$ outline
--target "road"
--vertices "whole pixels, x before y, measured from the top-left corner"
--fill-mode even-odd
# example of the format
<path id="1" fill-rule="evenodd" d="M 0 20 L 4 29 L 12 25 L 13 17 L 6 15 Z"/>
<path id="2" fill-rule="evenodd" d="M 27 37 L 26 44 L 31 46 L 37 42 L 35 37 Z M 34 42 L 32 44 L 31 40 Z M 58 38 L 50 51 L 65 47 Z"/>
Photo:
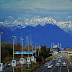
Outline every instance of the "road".
<path id="1" fill-rule="evenodd" d="M 51 65 L 52 64 L 54 66 L 52 68 L 48 69 L 48 66 L 42 65 L 44 66 L 40 66 L 42 67 L 33 72 L 72 72 L 72 67 L 69 63 L 66 57 L 65 53 L 62 53 L 48 63 Z M 61 60 L 60 65 L 60 67 L 57 67 L 56 64 L 57 62 L 58 64 L 59 58 Z M 66 62 L 66 67 L 63 67 L 62 63 L 65 62 Z M 61 57 L 61 58 L 58 57 L 62 56 Z M 51 63 L 51 62 L 52 62 L 53 63 Z"/>

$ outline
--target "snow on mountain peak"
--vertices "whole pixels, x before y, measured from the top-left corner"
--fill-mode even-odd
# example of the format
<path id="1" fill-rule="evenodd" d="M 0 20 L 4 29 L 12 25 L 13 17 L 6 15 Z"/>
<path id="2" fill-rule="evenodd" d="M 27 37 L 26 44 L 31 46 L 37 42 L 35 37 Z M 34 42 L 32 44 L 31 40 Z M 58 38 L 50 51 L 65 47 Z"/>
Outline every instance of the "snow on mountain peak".
<path id="1" fill-rule="evenodd" d="M 11 21 L 13 20 L 8 21 L 7 19 L 5 22 L 0 22 L 0 25 L 3 25 L 5 27 L 11 28 L 11 29 L 15 27 L 16 28 L 24 28 L 28 26 L 32 26 L 35 27 L 40 24 L 42 26 L 46 25 L 47 24 L 51 24 L 55 25 L 53 24 L 57 25 L 57 26 L 65 31 L 70 31 L 68 30 L 72 31 L 72 21 L 58 21 L 52 18 L 46 17 L 42 18 L 37 18 L 25 19 L 19 18 L 15 20 Z"/>

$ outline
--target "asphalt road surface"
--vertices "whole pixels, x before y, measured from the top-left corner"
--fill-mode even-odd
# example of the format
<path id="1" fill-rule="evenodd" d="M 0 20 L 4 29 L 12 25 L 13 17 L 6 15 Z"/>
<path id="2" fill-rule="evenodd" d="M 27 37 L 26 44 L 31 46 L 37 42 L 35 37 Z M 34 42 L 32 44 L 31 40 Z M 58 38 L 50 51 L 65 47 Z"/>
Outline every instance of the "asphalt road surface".
<path id="1" fill-rule="evenodd" d="M 48 69 L 48 66 L 42 65 L 44 66 L 40 66 L 42 67 L 33 72 L 72 72 L 72 67 L 69 63 L 66 57 L 65 53 L 62 53 L 48 63 L 46 64 L 53 65 L 53 67 Z M 59 59 L 61 60 L 60 65 L 60 67 L 58 67 L 57 68 L 56 63 L 58 63 Z M 62 63 L 65 62 L 66 62 L 66 67 L 63 67 Z M 61 57 L 62 58 L 60 58 L 60 57 Z"/>

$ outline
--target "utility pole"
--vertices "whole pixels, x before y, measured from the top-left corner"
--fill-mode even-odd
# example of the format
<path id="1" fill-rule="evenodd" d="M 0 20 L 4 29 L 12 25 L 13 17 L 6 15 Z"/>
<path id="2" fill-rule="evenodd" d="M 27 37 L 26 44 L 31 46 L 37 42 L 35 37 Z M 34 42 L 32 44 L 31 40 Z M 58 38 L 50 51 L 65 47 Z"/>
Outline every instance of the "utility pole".
<path id="1" fill-rule="evenodd" d="M 3 32 L 0 32 L 0 64 L 1 62 L 1 34 L 3 34 Z"/>
<path id="2" fill-rule="evenodd" d="M 13 61 L 14 59 L 14 40 L 16 37 L 17 36 L 12 36 L 13 38 Z M 13 67 L 13 72 L 14 72 L 14 65 Z"/>

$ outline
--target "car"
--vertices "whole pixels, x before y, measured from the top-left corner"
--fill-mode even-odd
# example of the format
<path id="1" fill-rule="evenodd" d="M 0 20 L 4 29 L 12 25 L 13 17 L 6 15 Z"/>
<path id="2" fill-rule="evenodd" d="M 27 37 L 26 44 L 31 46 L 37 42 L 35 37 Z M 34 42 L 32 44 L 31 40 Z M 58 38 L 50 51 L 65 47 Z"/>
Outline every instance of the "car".
<path id="1" fill-rule="evenodd" d="M 52 65 L 48 65 L 48 69 L 53 67 L 52 66 Z"/>
<path id="2" fill-rule="evenodd" d="M 48 64 L 44 64 L 44 66 L 48 66 Z"/>
<path id="3" fill-rule="evenodd" d="M 56 63 L 56 66 L 59 67 L 60 67 L 60 63 Z"/>
<path id="4" fill-rule="evenodd" d="M 62 64 L 64 68 L 66 65 L 66 63 L 64 62 Z"/>
<path id="5" fill-rule="evenodd" d="M 61 62 L 61 59 L 59 59 L 58 62 Z"/>
<path id="6" fill-rule="evenodd" d="M 53 67 L 52 63 L 51 66 Z"/>

